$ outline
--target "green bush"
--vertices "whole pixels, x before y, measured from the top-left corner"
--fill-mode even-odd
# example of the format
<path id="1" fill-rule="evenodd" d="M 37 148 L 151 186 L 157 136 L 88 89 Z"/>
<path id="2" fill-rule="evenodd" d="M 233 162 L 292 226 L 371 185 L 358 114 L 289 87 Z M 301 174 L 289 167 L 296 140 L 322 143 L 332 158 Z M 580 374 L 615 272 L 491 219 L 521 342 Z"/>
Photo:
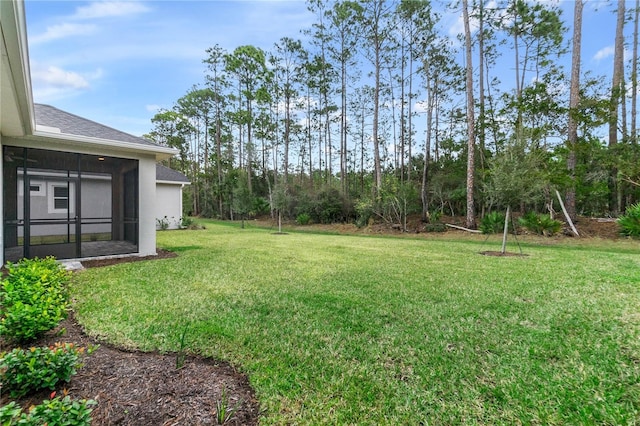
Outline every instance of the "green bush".
<path id="1" fill-rule="evenodd" d="M 31 407 L 28 413 L 25 413 L 19 405 L 14 402 L 12 402 L 0 408 L 0 423 L 3 426 L 26 425 L 86 426 L 90 426 L 92 420 L 90 415 L 92 411 L 91 407 L 97 404 L 94 400 L 72 400 L 68 395 L 63 398 L 55 397 L 55 392 L 50 400 L 46 400 L 41 404 Z"/>
<path id="2" fill-rule="evenodd" d="M 618 219 L 617 222 L 620 228 L 620 233 L 625 236 L 634 237 L 640 237 L 640 202 L 635 204 L 627 207 L 625 214 Z"/>
<path id="3" fill-rule="evenodd" d="M 68 299 L 65 286 L 69 278 L 69 273 L 51 257 L 44 259 L 24 259 L 16 264 L 7 264 L 8 274 L 6 279 L 1 282 L 0 289 L 0 335 L 21 342 L 26 342 L 34 339 L 56 326 L 67 315 Z"/>
<path id="4" fill-rule="evenodd" d="M 60 288 L 68 282 L 70 274 L 65 270 L 63 266 L 58 263 L 54 257 L 47 257 L 42 259 L 38 258 L 32 259 L 23 259 L 16 263 L 7 262 L 7 278 L 9 281 L 23 283 L 25 287 L 36 282 L 41 282 L 46 288 Z"/>
<path id="5" fill-rule="evenodd" d="M 370 220 L 374 214 L 374 209 L 371 200 L 363 199 L 358 202 L 355 208 L 357 217 L 355 223 L 358 228 L 362 228 L 368 225 Z"/>
<path id="6" fill-rule="evenodd" d="M 530 212 L 518 219 L 519 224 L 531 232 L 541 235 L 550 236 L 560 231 L 562 227 L 562 222 L 552 219 L 547 215 L 541 214 L 537 214 L 533 212 Z"/>
<path id="7" fill-rule="evenodd" d="M 505 214 L 498 212 L 492 212 L 487 214 L 482 218 L 479 226 L 479 230 L 484 234 L 494 234 L 503 232 L 504 228 L 505 218 Z"/>
<path id="8" fill-rule="evenodd" d="M 425 228 L 424 228 L 426 232 L 446 232 L 447 228 L 445 224 L 438 222 L 434 223 L 431 223 L 425 224 Z"/>
<path id="9" fill-rule="evenodd" d="M 71 343 L 65 344 L 58 343 L 51 347 L 33 347 L 27 350 L 18 348 L 7 353 L 3 353 L 0 359 L 0 380 L 3 391 L 8 392 L 12 398 L 19 398 L 33 392 L 45 389 L 53 390 L 59 382 L 68 382 L 72 375 L 76 374 L 76 370 L 81 364 L 80 356 L 84 352 L 84 348 L 75 346 Z"/>
<path id="10" fill-rule="evenodd" d="M 311 216 L 307 213 L 302 213 L 297 216 L 296 221 L 299 225 L 308 225 L 311 221 Z"/>

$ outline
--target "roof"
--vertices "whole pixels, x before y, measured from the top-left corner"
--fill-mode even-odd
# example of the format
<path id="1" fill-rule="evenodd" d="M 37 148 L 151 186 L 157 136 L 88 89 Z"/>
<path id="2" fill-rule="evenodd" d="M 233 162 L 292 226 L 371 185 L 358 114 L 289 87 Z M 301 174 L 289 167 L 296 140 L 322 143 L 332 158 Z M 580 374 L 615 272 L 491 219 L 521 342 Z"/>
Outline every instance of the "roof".
<path id="1" fill-rule="evenodd" d="M 161 164 L 157 163 L 156 166 L 156 181 L 173 182 L 186 184 L 190 183 L 187 177 L 182 173 L 176 170 L 171 169 Z"/>
<path id="2" fill-rule="evenodd" d="M 48 105 L 40 104 L 34 104 L 36 126 L 48 127 L 48 131 L 52 131 L 59 133 L 68 134 L 129 143 L 151 146 L 160 146 L 148 140 L 126 133 L 59 109 Z"/>

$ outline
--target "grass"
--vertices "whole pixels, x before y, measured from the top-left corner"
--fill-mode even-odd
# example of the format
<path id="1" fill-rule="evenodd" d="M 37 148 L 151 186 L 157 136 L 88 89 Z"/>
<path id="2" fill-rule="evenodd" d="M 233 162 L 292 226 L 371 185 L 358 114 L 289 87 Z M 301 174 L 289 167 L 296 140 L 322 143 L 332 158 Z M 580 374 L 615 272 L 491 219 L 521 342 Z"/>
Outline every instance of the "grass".
<path id="1" fill-rule="evenodd" d="M 271 231 L 207 222 L 205 231 L 174 231 L 158 233 L 159 246 L 179 252 L 178 258 L 93 269 L 76 275 L 73 288 L 78 318 L 89 331 L 120 345 L 146 350 L 177 351 L 185 344 L 193 352 L 227 360 L 248 374 L 264 411 L 261 424 L 332 424 L 387 425 L 410 424 L 637 424 L 640 420 L 640 263 L 636 243 L 565 246 L 523 245 L 527 257 L 498 258 L 478 255 L 487 246 L 483 241 L 458 241 L 326 235 L 293 232 L 275 236 Z"/>

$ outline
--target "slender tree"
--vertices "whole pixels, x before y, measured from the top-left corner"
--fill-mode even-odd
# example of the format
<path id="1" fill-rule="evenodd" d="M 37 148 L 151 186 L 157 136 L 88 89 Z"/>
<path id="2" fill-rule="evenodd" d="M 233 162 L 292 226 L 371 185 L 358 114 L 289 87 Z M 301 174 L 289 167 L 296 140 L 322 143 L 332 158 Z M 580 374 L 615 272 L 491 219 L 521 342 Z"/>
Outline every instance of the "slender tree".
<path id="1" fill-rule="evenodd" d="M 467 124 L 467 149 L 466 202 L 466 226 L 471 229 L 475 229 L 476 225 L 475 216 L 474 191 L 475 156 L 475 124 L 474 103 L 473 80 L 472 51 L 472 43 L 469 18 L 468 4 L 468 0 L 462 0 L 465 41 L 466 63 L 466 96 L 467 100 L 466 104 Z"/>
<path id="2" fill-rule="evenodd" d="M 610 99 L 609 122 L 609 147 L 614 147 L 618 142 L 618 121 L 619 107 L 623 94 L 624 68 L 623 62 L 624 48 L 625 0 L 618 0 L 614 52 L 614 64 Z M 612 212 L 617 215 L 620 211 L 622 200 L 621 189 L 618 180 L 618 176 L 617 168 L 613 167 L 611 175 L 612 187 Z"/>
<path id="3" fill-rule="evenodd" d="M 239 111 L 240 122 L 246 129 L 246 151 L 247 183 L 250 193 L 252 190 L 252 170 L 254 158 L 254 147 L 252 137 L 254 114 L 254 104 L 260 97 L 265 95 L 263 88 L 264 82 L 270 77 L 266 65 L 265 53 L 259 48 L 252 46 L 240 46 L 234 50 L 233 54 L 228 54 L 225 56 L 226 70 L 237 77 L 240 98 L 239 100 L 240 104 L 245 106 Z"/>
<path id="4" fill-rule="evenodd" d="M 580 100 L 581 47 L 583 0 L 575 0 L 574 7 L 573 40 L 570 91 L 568 122 L 568 152 L 567 167 L 571 181 L 570 186 L 567 190 L 565 196 L 565 204 L 568 214 L 572 220 L 576 220 L 576 186 L 575 177 L 577 156 L 578 132 L 578 109 Z"/>
<path id="5" fill-rule="evenodd" d="M 382 86 L 381 76 L 385 59 L 384 52 L 386 46 L 389 38 L 389 28 L 386 24 L 390 16 L 391 7 L 385 0 L 371 0 L 362 2 L 364 8 L 362 16 L 362 24 L 367 30 L 364 32 L 367 45 L 365 55 L 371 63 L 373 67 L 373 108 L 372 138 L 374 154 L 374 179 L 375 185 L 374 187 L 376 199 L 382 188 L 382 173 L 380 129 L 380 105 Z"/>

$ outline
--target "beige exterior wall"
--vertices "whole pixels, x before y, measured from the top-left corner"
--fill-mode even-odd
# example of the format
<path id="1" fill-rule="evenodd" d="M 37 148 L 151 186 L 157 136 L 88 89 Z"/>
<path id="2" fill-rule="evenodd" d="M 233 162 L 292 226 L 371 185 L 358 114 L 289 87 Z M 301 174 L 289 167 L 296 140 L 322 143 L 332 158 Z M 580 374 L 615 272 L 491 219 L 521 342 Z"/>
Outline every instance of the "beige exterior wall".
<path id="1" fill-rule="evenodd" d="M 165 220 L 168 224 L 168 229 L 178 229 L 180 225 L 182 216 L 182 193 L 180 184 L 173 184 L 158 182 L 156 185 L 156 197 L 157 203 L 155 215 L 156 217 L 156 229 L 160 229 L 158 222 L 158 220 Z"/>
<path id="2" fill-rule="evenodd" d="M 139 161 L 139 254 L 143 256 L 156 254 L 156 229 L 155 225 L 156 195 L 156 167 L 155 156 L 142 157 Z"/>

